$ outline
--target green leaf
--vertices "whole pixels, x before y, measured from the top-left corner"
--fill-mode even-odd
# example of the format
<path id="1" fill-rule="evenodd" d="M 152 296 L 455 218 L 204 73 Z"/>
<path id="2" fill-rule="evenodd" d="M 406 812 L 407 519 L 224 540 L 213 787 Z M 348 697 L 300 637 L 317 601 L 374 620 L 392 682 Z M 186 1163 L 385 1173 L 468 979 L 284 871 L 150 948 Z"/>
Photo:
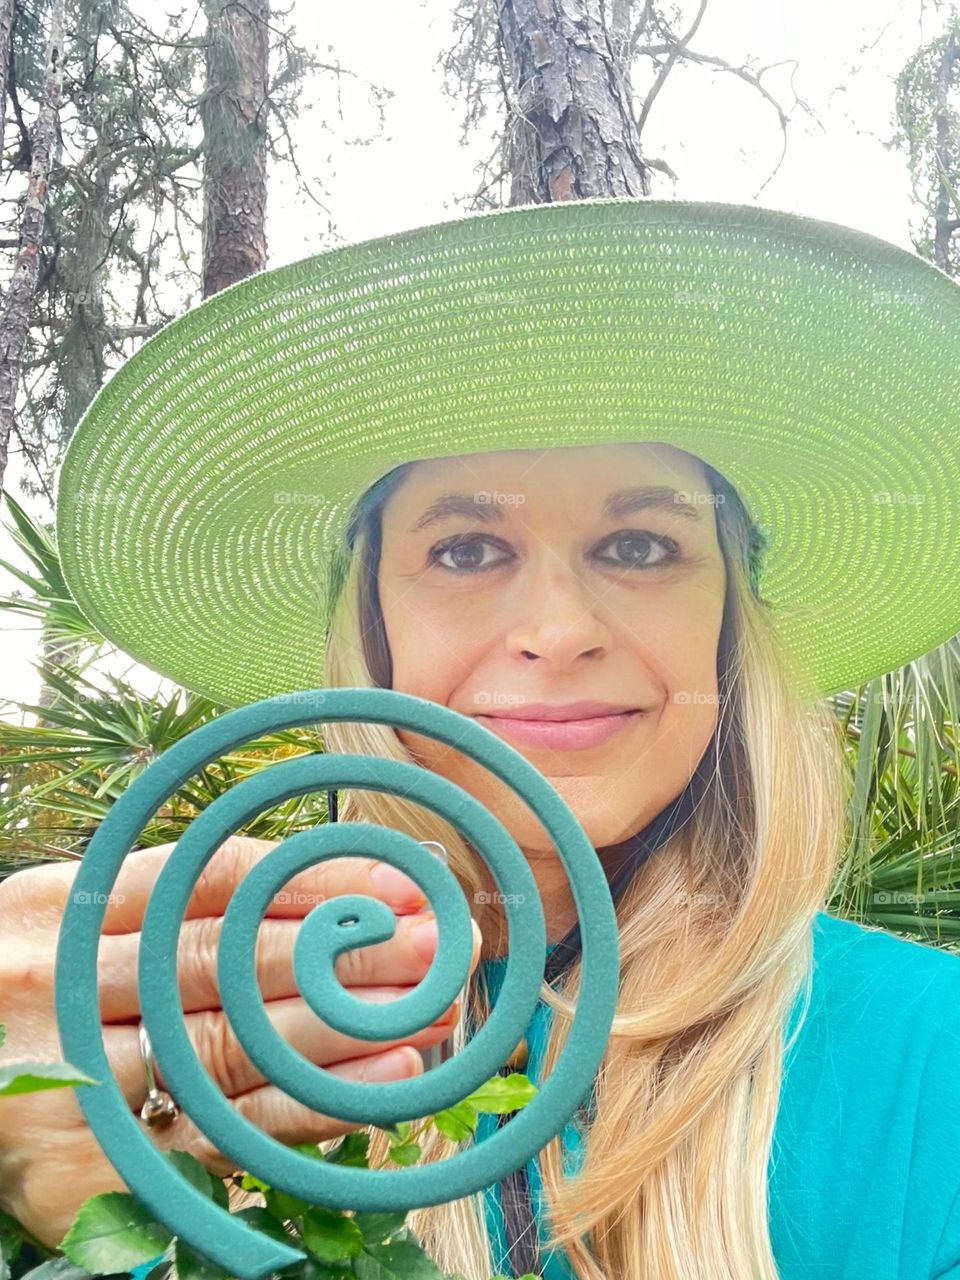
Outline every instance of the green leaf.
<path id="1" fill-rule="evenodd" d="M 232 1216 L 239 1218 L 246 1222 L 256 1230 L 290 1246 L 295 1246 L 298 1242 L 297 1238 L 289 1231 L 272 1215 L 263 1206 L 248 1206 L 234 1212 Z M 304 1263 L 293 1263 L 289 1266 L 302 1266 Z"/>
<path id="2" fill-rule="evenodd" d="M 442 1272 L 419 1245 L 409 1240 L 395 1240 L 390 1243 L 369 1247 L 354 1263 L 354 1271 L 359 1280 L 391 1280 L 395 1277 L 402 1277 L 406 1280 L 444 1280 Z"/>
<path id="3" fill-rule="evenodd" d="M 27 1062 L 15 1063 L 0 1067 L 0 1097 L 31 1093 L 49 1089 L 99 1083 L 66 1062 Z"/>
<path id="4" fill-rule="evenodd" d="M 299 1266 L 298 1270 L 289 1272 L 283 1270 L 277 1273 L 281 1276 L 289 1274 L 292 1280 L 355 1280 L 355 1273 L 351 1264 L 333 1264 L 325 1263 L 313 1258 L 309 1258 Z"/>
<path id="5" fill-rule="evenodd" d="M 342 1214 L 316 1205 L 302 1217 L 302 1241 L 313 1256 L 323 1262 L 336 1262 L 357 1256 L 363 1252 L 364 1238 L 360 1228 L 353 1219 Z"/>
<path id="6" fill-rule="evenodd" d="M 433 1123 L 438 1130 L 447 1137 L 455 1141 L 460 1141 L 475 1133 L 478 1120 L 477 1110 L 468 1102 L 464 1100 L 449 1108 L 435 1114 L 432 1118 Z"/>
<path id="7" fill-rule="evenodd" d="M 103 1275 L 129 1271 L 139 1264 L 150 1261 L 163 1251 L 173 1238 L 172 1231 L 152 1218 L 150 1211 L 129 1193 L 109 1192 L 89 1198 L 81 1207 L 74 1221 L 59 1247 L 72 1262 L 92 1273 Z"/>
<path id="8" fill-rule="evenodd" d="M 398 1121 L 394 1125 L 388 1126 L 381 1126 L 390 1137 L 392 1142 L 405 1142 L 411 1132 L 412 1126 L 412 1121 Z"/>
<path id="9" fill-rule="evenodd" d="M 329 1152 L 326 1157 L 328 1162 L 357 1167 L 368 1167 L 369 1134 L 359 1131 L 351 1131 L 344 1138 L 340 1144 Z"/>
<path id="10" fill-rule="evenodd" d="M 223 1209 L 229 1211 L 229 1191 L 223 1181 L 213 1176 L 198 1159 L 189 1152 L 175 1149 L 164 1153 L 179 1175 Z"/>
<path id="11" fill-rule="evenodd" d="M 43 1262 L 25 1273 L 19 1280 L 45 1280 L 90 1280 L 91 1273 L 85 1269 L 74 1264 L 67 1257 L 57 1256 Z"/>
<path id="12" fill-rule="evenodd" d="M 233 1271 L 207 1258 L 185 1241 L 177 1237 L 175 1244 L 175 1257 L 177 1280 L 229 1280 Z"/>
<path id="13" fill-rule="evenodd" d="M 326 1161 L 326 1157 L 317 1144 L 309 1143 L 294 1144 L 290 1149 L 318 1161 Z"/>
<path id="14" fill-rule="evenodd" d="M 397 1234 L 405 1226 L 407 1211 L 355 1212 L 353 1220 L 359 1228 L 366 1244 L 380 1244 Z"/>
<path id="15" fill-rule="evenodd" d="M 23 1240 L 23 1234 L 19 1223 L 7 1213 L 0 1211 L 0 1280 L 10 1280 L 11 1268 L 19 1256 Z"/>
<path id="16" fill-rule="evenodd" d="M 276 1219 L 281 1222 L 296 1220 L 300 1218 L 307 1209 L 311 1208 L 311 1202 L 293 1196 L 281 1190 L 267 1187 L 264 1192 L 265 1206 L 268 1212 Z"/>
<path id="17" fill-rule="evenodd" d="M 506 1077 L 493 1077 L 462 1101 L 470 1103 L 478 1112 L 501 1114 L 522 1108 L 539 1092 L 538 1088 L 523 1073 L 512 1073 Z"/>
<path id="18" fill-rule="evenodd" d="M 252 1174 L 245 1172 L 242 1177 L 241 1184 L 241 1189 L 248 1191 L 255 1190 L 264 1192 L 270 1189 L 269 1184 Z"/>
<path id="19" fill-rule="evenodd" d="M 406 1143 L 391 1146 L 387 1157 L 399 1166 L 410 1166 L 417 1162 L 422 1154 L 420 1146 L 415 1143 Z"/>

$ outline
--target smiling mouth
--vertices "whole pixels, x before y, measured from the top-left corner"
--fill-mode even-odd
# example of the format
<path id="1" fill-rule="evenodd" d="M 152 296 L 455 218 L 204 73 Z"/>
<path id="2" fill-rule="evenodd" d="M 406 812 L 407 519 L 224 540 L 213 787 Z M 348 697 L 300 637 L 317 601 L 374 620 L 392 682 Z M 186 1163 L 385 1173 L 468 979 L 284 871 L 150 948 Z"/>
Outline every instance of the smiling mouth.
<path id="1" fill-rule="evenodd" d="M 539 720 L 479 714 L 476 718 L 493 731 L 507 738 L 530 745 L 538 745 L 557 750 L 584 749 L 602 744 L 629 725 L 645 715 L 644 711 L 634 710 L 603 716 L 565 720 Z"/>

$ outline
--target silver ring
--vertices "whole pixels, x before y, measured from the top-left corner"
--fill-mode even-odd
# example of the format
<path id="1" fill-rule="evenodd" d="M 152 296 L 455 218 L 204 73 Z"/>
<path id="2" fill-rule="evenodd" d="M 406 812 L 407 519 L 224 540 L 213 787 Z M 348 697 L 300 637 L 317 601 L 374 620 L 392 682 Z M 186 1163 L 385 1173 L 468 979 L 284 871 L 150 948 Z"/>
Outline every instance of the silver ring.
<path id="1" fill-rule="evenodd" d="M 179 1117 L 181 1109 L 169 1093 L 157 1087 L 154 1069 L 155 1061 L 149 1036 L 142 1020 L 139 1025 L 139 1035 L 140 1051 L 146 1077 L 148 1090 L 147 1097 L 140 1111 L 140 1117 L 151 1127 L 166 1127 Z"/>

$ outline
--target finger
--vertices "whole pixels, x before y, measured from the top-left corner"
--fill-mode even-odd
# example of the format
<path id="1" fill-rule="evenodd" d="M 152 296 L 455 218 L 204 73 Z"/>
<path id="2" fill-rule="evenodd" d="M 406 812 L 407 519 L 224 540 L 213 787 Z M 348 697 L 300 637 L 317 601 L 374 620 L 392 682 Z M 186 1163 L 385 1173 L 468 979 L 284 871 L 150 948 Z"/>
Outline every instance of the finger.
<path id="1" fill-rule="evenodd" d="M 126 855 L 111 891 L 98 897 L 73 887 L 79 864 L 63 862 L 25 869 L 5 879 L 18 882 L 5 890 L 5 909 L 22 910 L 33 922 L 59 920 L 69 902 L 95 902 L 104 907 L 102 934 L 117 934 L 139 930 L 156 880 L 176 846 L 167 844 L 149 849 L 133 849 Z M 313 866 L 291 878 L 272 900 L 266 915 L 281 918 L 302 918 L 319 903 L 343 894 L 357 893 L 382 899 L 397 912 L 420 911 L 428 902 L 422 890 L 399 870 L 372 858 L 341 857 Z M 187 905 L 185 919 L 223 915 L 235 889 L 250 871 L 280 843 L 234 835 L 219 846 L 198 877 Z"/>
<path id="2" fill-rule="evenodd" d="M 272 1001 L 264 1006 L 277 1035 L 308 1060 L 320 1066 L 379 1053 L 404 1044 L 425 1049 L 448 1038 L 459 1015 L 459 1001 L 449 1008 L 433 1023 L 411 1035 L 384 1041 L 362 1041 L 337 1031 L 317 1017 L 302 998 Z M 247 1056 L 223 1010 L 186 1014 L 187 1033 L 195 1053 L 221 1093 L 231 1098 L 270 1082 Z M 118 1085 L 132 1110 L 139 1111 L 147 1095 L 147 1081 L 140 1050 L 138 1028 L 116 1024 L 104 1028 L 104 1041 Z M 359 989 L 350 994 L 361 1000 L 377 1003 L 393 1001 L 410 989 L 388 987 Z M 168 1089 L 159 1061 L 153 1068 L 158 1088 Z"/>
<path id="3" fill-rule="evenodd" d="M 258 1128 L 286 1145 L 308 1142 L 321 1142 L 366 1127 L 360 1123 L 352 1122 L 311 1110 L 274 1086 L 266 1085 L 247 1092 L 231 1100 L 237 1111 Z M 418 1052 L 409 1046 L 359 1059 L 330 1065 L 328 1071 L 338 1078 L 358 1082 L 382 1082 L 406 1079 L 423 1073 L 424 1063 Z M 239 1170 L 234 1159 L 222 1154 L 184 1111 L 180 1115 L 168 1128 L 152 1130 L 152 1135 L 160 1148 L 188 1150 L 215 1176 L 224 1178 Z"/>
<path id="4" fill-rule="evenodd" d="M 354 948 L 338 956 L 333 967 L 336 978 L 346 988 L 387 985 L 410 986 L 420 983 L 428 971 L 436 952 L 436 929 L 421 929 L 434 918 L 428 912 L 398 917 L 395 937 L 370 946 Z M 178 977 L 181 1006 L 186 1013 L 222 1007 L 217 975 L 223 917 L 204 917 L 186 922 L 179 934 Z M 97 958 L 102 1020 L 109 1023 L 139 1019 L 138 978 L 142 933 L 102 936 Z M 258 984 L 266 1002 L 299 995 L 293 971 L 293 951 L 302 920 L 264 920 L 257 933 L 255 964 Z M 480 957 L 482 938 L 478 925 L 472 921 L 473 945 L 470 973 L 474 972 Z"/>
<path id="5" fill-rule="evenodd" d="M 247 1119 L 285 1144 L 323 1141 L 366 1126 L 313 1111 L 274 1086 L 262 1086 L 236 1098 L 233 1103 Z M 360 1082 L 385 1082 L 411 1078 L 423 1073 L 424 1064 L 419 1052 L 409 1044 L 397 1049 L 362 1059 L 355 1059 L 332 1065 L 328 1070 L 340 1078 Z"/>

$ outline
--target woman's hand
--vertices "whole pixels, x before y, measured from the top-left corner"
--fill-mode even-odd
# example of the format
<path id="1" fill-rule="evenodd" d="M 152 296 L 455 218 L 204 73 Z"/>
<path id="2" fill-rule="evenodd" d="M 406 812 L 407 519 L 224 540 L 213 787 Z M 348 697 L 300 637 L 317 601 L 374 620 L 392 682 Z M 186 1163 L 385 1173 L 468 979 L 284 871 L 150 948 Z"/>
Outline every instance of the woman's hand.
<path id="1" fill-rule="evenodd" d="M 364 1042 L 341 1034 L 321 1021 L 297 993 L 292 967 L 292 950 L 302 919 L 323 899 L 354 892 L 380 898 L 401 918 L 392 940 L 339 955 L 334 969 L 339 980 L 357 999 L 392 1001 L 423 980 L 436 949 L 436 931 L 417 931 L 427 901 L 418 887 L 398 870 L 365 858 L 337 858 L 300 872 L 275 898 L 257 933 L 256 968 L 265 1006 L 277 1033 L 308 1059 L 347 1080 L 389 1081 L 420 1074 L 424 1067 L 417 1050 L 447 1039 L 459 1013 L 456 1002 L 434 1025 L 402 1041 Z M 222 1011 L 217 981 L 217 953 L 223 914 L 233 892 L 254 864 L 277 844 L 235 835 L 219 848 L 196 883 L 180 935 L 178 970 L 181 1003 L 193 1048 L 222 1092 L 250 1122 L 285 1144 L 323 1141 L 365 1127 L 312 1111 L 270 1084 L 245 1054 Z M 71 1088 L 0 1099 L 0 1205 L 49 1248 L 58 1247 L 84 1200 L 102 1192 L 128 1189 L 101 1151 Z M 0 1021 L 7 1029 L 0 1062 L 63 1059 L 54 1005 L 55 958 L 59 929 L 79 863 L 55 863 L 19 871 L 0 882 Z M 106 908 L 99 946 L 98 978 L 105 1049 L 118 1084 L 137 1117 L 148 1093 L 139 1046 L 137 978 L 142 921 L 153 886 L 174 845 L 131 851 L 124 862 Z M 189 1150 L 218 1178 L 237 1171 L 183 1112 L 168 1128 L 143 1129 L 159 1148 Z M 473 973 L 480 956 L 480 931 L 474 922 Z M 157 1085 L 166 1087 L 158 1065 Z"/>

